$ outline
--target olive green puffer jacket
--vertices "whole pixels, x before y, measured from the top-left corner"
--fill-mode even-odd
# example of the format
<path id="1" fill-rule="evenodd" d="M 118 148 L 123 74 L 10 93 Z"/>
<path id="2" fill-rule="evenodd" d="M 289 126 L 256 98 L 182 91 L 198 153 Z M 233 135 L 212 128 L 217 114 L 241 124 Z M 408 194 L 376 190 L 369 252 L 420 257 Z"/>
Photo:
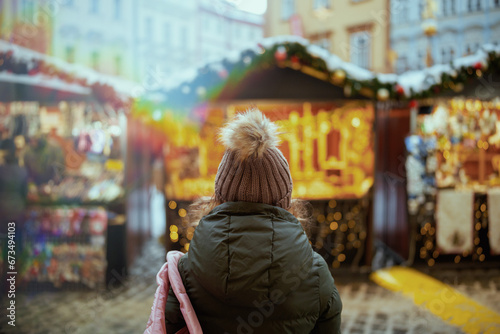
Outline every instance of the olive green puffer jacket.
<path id="1" fill-rule="evenodd" d="M 260 203 L 228 202 L 217 207 L 201 220 L 194 234 L 189 252 L 180 259 L 178 266 L 183 281 L 204 333 L 244 334 L 257 333 L 340 333 L 341 312 L 342 304 L 333 279 L 323 258 L 313 251 L 299 222 L 292 214 L 281 208 Z M 167 333 L 174 333 L 184 325 L 177 300 L 170 289 L 166 307 L 166 317 Z"/>

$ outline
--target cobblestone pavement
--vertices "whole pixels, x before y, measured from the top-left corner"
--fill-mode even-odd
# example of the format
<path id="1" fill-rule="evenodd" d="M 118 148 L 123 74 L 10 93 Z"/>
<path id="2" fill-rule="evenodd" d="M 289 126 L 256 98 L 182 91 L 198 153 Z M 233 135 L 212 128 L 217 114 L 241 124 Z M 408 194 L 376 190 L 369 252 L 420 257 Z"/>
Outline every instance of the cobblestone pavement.
<path id="1" fill-rule="evenodd" d="M 143 255 L 130 270 L 130 278 L 124 282 L 123 286 L 112 291 L 90 292 L 75 291 L 55 292 L 45 292 L 32 295 L 27 294 L 17 295 L 16 328 L 6 325 L 5 316 L 0 319 L 0 333 L 47 334 L 79 334 L 142 333 L 150 313 L 154 292 L 156 288 L 155 275 L 165 259 L 162 247 L 156 241 L 150 241 L 144 248 Z M 338 286 L 344 305 L 342 320 L 343 333 L 385 333 L 389 334 L 418 333 L 462 333 L 462 331 L 448 325 L 432 315 L 427 311 L 416 306 L 409 300 L 368 281 L 357 278 L 355 283 L 344 277 L 338 280 Z M 469 278 L 452 281 L 453 272 L 443 274 L 444 280 L 462 292 L 496 311 L 500 311 L 500 272 L 488 276 L 472 273 Z"/>

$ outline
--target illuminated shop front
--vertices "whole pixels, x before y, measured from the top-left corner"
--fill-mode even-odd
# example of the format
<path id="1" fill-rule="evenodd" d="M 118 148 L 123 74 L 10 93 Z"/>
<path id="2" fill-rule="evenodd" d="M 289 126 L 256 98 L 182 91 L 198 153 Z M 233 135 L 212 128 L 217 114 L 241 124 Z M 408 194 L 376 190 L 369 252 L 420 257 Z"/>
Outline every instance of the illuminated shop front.
<path id="1" fill-rule="evenodd" d="M 16 159 L 13 163 L 17 168 L 26 170 L 26 191 L 18 201 L 23 207 L 22 213 L 15 221 L 17 225 L 16 243 L 18 282 L 20 289 L 37 290 L 59 288 L 93 289 L 101 287 L 111 278 L 111 271 L 123 273 L 125 266 L 125 226 L 126 221 L 125 192 L 125 165 L 128 103 L 109 86 L 98 83 L 88 84 L 87 80 L 47 62 L 44 57 L 20 48 L 0 51 L 0 62 L 8 67 L 0 70 L 0 125 L 1 140 L 14 141 Z M 33 69 L 28 73 L 22 70 L 27 68 Z M 0 250 L 3 255 L 5 243 Z"/>
<path id="2" fill-rule="evenodd" d="M 413 74 L 409 74 L 400 81 L 413 81 L 413 88 L 420 91 L 419 107 L 413 107 L 413 123 L 411 131 L 405 139 L 407 157 L 405 162 L 407 182 L 406 186 L 409 226 L 411 235 L 409 262 L 431 267 L 444 264 L 456 266 L 497 266 L 500 259 L 500 147 L 500 94 L 498 88 L 500 64 L 500 48 L 486 44 L 476 54 L 456 59 L 449 65 L 430 68 L 418 78 Z"/>
<path id="3" fill-rule="evenodd" d="M 190 138 L 192 148 L 181 137 L 181 147 L 173 143 L 169 144 L 169 165 L 168 169 L 169 181 L 166 186 L 166 197 L 181 200 L 193 200 L 201 196 L 210 196 L 214 191 L 214 182 L 218 166 L 224 152 L 222 145 L 217 144 L 218 130 L 225 122 L 236 114 L 254 106 L 260 109 L 266 116 L 277 124 L 282 132 L 280 148 L 289 163 L 291 175 L 294 181 L 293 197 L 311 200 L 320 200 L 340 198 L 357 198 L 365 196 L 373 184 L 373 166 L 374 160 L 371 133 L 374 117 L 373 105 L 368 102 L 312 102 L 297 103 L 293 101 L 276 104 L 270 102 L 252 103 L 240 103 L 206 107 L 204 111 L 207 115 L 206 121 L 201 127 L 199 132 L 191 134 L 194 138 Z"/>
<path id="4" fill-rule="evenodd" d="M 424 261 L 430 266 L 444 260 L 454 263 L 478 263 L 486 261 L 498 261 L 500 253 L 500 168 L 500 100 L 496 98 L 492 100 L 483 100 L 461 97 L 436 100 L 429 108 L 430 113 L 419 115 L 417 119 L 417 127 L 414 134 L 406 138 L 406 144 L 409 154 L 406 164 L 408 175 L 408 211 L 414 222 L 416 248 L 414 253 L 415 261 Z M 430 214 L 433 209 L 436 214 Z"/>

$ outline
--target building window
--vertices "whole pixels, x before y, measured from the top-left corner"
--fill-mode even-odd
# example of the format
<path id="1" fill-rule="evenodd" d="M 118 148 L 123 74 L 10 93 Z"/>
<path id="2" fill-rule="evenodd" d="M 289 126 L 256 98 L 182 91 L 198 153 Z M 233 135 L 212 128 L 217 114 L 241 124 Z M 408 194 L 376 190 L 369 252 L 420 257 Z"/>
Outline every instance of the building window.
<path id="1" fill-rule="evenodd" d="M 456 0 L 450 0 L 450 11 L 451 15 L 455 15 L 456 13 Z"/>
<path id="2" fill-rule="evenodd" d="M 493 0 L 493 7 L 500 7 L 500 0 Z"/>
<path id="3" fill-rule="evenodd" d="M 91 66 L 94 70 L 98 71 L 99 69 L 99 53 L 97 51 L 93 51 L 91 55 Z"/>
<path id="4" fill-rule="evenodd" d="M 73 63 L 75 60 L 74 58 L 75 54 L 75 50 L 73 46 L 67 46 L 65 52 L 65 57 L 67 62 L 69 63 Z"/>
<path id="5" fill-rule="evenodd" d="M 418 60 L 417 69 L 419 69 L 420 70 L 425 68 L 426 66 L 426 56 L 427 54 L 425 50 L 420 50 L 418 53 Z"/>
<path id="6" fill-rule="evenodd" d="M 352 63 L 364 68 L 369 69 L 371 66 L 371 51 L 370 53 L 371 45 L 371 35 L 369 31 L 360 31 L 358 32 L 351 33 L 350 40 L 350 60 Z"/>
<path id="7" fill-rule="evenodd" d="M 330 0 L 314 0 L 313 5 L 313 9 L 315 9 L 315 10 L 324 8 L 329 9 L 330 7 Z"/>
<path id="8" fill-rule="evenodd" d="M 256 38 L 256 30 L 252 28 L 249 28 L 248 31 L 248 37 L 250 41 L 255 40 Z"/>
<path id="9" fill-rule="evenodd" d="M 481 11 L 481 0 L 468 0 L 467 5 L 467 6 L 469 12 L 477 11 Z"/>
<path id="10" fill-rule="evenodd" d="M 478 49 L 479 49 L 480 45 L 479 43 L 468 43 L 466 49 L 466 55 L 474 54 Z"/>
<path id="11" fill-rule="evenodd" d="M 419 3 L 419 17 L 422 21 L 423 17 L 423 15 L 425 11 L 426 7 L 426 5 L 425 0 L 420 0 Z"/>
<path id="12" fill-rule="evenodd" d="M 330 51 L 331 47 L 331 32 L 325 32 L 321 33 L 310 35 L 309 38 L 308 38 L 312 44 L 316 45 L 328 51 Z"/>
<path id="13" fill-rule="evenodd" d="M 74 1 L 72 0 L 66 0 L 65 5 L 69 7 L 73 7 L 74 5 Z"/>
<path id="14" fill-rule="evenodd" d="M 282 0 L 282 19 L 284 20 L 288 20 L 295 12 L 295 0 Z"/>
<path id="15" fill-rule="evenodd" d="M 441 4 L 442 6 L 442 14 L 443 16 L 447 16 L 449 15 L 448 10 L 448 0 L 442 0 Z"/>
<path id="16" fill-rule="evenodd" d="M 444 48 L 442 49 L 441 50 L 441 63 L 446 64 L 450 63 L 453 59 L 453 54 L 454 52 L 452 48 Z"/>
<path id="17" fill-rule="evenodd" d="M 394 16 L 394 22 L 397 24 L 403 24 L 407 22 L 408 20 L 408 5 L 407 0 L 396 0 L 391 15 Z"/>
<path id="18" fill-rule="evenodd" d="M 35 12 L 35 8 L 33 0 L 23 0 L 21 3 L 21 9 L 23 17 L 26 22 L 32 23 L 35 18 L 34 17 Z"/>
<path id="19" fill-rule="evenodd" d="M 116 55 L 114 60 L 115 66 L 115 74 L 118 76 L 122 74 L 122 57 L 120 55 Z"/>
<path id="20" fill-rule="evenodd" d="M 114 8 L 115 10 L 114 15 L 115 19 L 119 19 L 121 18 L 122 6 L 122 1 L 120 0 L 115 0 L 114 3 Z"/>
<path id="21" fill-rule="evenodd" d="M 396 65 L 396 70 L 397 74 L 400 74 L 408 70 L 408 61 L 406 55 L 402 55 L 398 57 Z"/>
<path id="22" fill-rule="evenodd" d="M 90 5 L 90 12 L 96 14 L 99 12 L 99 0 L 91 0 Z"/>

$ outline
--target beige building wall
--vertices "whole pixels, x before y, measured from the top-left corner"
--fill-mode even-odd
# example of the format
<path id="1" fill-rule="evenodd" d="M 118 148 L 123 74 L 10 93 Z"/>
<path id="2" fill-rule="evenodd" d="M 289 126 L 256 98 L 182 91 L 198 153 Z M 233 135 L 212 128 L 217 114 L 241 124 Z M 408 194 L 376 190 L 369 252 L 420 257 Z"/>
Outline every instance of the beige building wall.
<path id="1" fill-rule="evenodd" d="M 297 35 L 302 30 L 303 37 L 307 38 L 313 43 L 322 46 L 346 61 L 352 62 L 373 71 L 382 72 L 390 72 L 389 47 L 389 35 L 390 21 L 389 0 L 362 0 L 358 1 L 348 0 L 335 1 L 331 0 L 269 0 L 264 31 L 266 37 L 282 35 Z M 302 29 L 296 28 L 302 22 Z"/>

